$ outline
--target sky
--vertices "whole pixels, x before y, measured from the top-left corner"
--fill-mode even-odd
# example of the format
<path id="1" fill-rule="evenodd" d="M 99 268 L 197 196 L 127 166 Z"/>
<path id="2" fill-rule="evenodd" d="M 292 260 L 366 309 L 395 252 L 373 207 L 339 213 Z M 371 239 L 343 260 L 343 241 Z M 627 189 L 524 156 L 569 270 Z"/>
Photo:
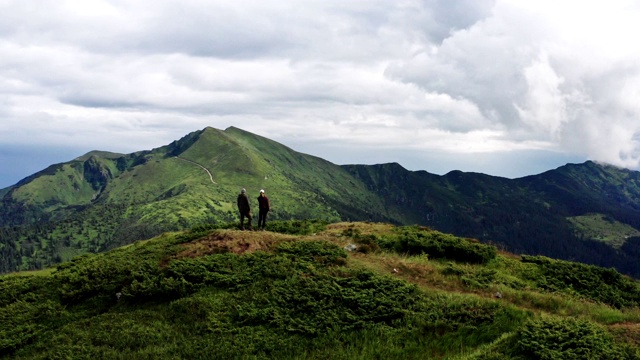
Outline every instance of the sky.
<path id="1" fill-rule="evenodd" d="M 640 169 L 640 60 L 640 3 L 634 0 L 583 1 L 519 0 L 296 0 L 181 1 L 149 0 L 0 0 L 0 189 L 53 164 L 69 161 L 92 150 L 126 153 L 158 147 L 209 126 L 222 130 L 232 125 L 279 142 L 295 150 L 320 157 L 337 164 L 371 164 L 396 162 L 408 169 L 443 174 L 455 169 L 513 178 L 540 173 L 566 164 L 594 160 L 634 170 Z"/>

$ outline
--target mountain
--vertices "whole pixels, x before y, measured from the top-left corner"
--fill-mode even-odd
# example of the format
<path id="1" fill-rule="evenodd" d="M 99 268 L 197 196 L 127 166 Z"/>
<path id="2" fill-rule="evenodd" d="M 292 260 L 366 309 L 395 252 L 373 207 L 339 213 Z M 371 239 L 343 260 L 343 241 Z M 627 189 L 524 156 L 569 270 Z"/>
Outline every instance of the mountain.
<path id="1" fill-rule="evenodd" d="M 253 232 L 202 226 L 186 231 L 168 233 L 103 253 L 84 255 L 45 270 L 0 275 L 0 359 L 461 359 L 640 359 L 640 283 L 614 270 L 538 256 L 519 256 L 499 251 L 493 246 L 416 226 L 397 227 L 389 224 L 365 222 L 275 221 L 267 224 L 267 231 Z"/>
<path id="2" fill-rule="evenodd" d="M 203 224 L 236 220 L 236 198 L 241 188 L 247 188 L 254 207 L 260 189 L 265 189 L 273 204 L 270 219 L 299 219 L 308 218 L 328 220 L 357 219 L 388 221 L 393 220 L 371 209 L 384 208 L 381 201 L 372 195 L 343 168 L 317 157 L 302 154 L 268 139 L 232 127 L 223 131 L 211 128 L 194 132 L 166 146 L 130 154 L 118 154 L 94 151 L 66 163 L 52 165 L 6 189 L 0 205 L 0 233 L 3 245 L 0 251 L 0 272 L 37 268 L 85 253 L 102 251 L 160 234 Z"/>
<path id="3" fill-rule="evenodd" d="M 582 164 L 569 164 L 541 174 L 512 180 L 483 174 L 453 171 L 443 176 L 434 175 L 423 171 L 411 172 L 396 164 L 343 166 L 355 177 L 366 184 L 369 190 L 381 197 L 392 213 L 400 213 L 411 222 L 426 225 L 442 231 L 494 243 L 510 251 L 518 253 L 544 255 L 616 268 L 628 274 L 640 275 L 640 269 L 637 264 L 640 248 L 640 173 L 588 161 Z"/>
<path id="4" fill-rule="evenodd" d="M 419 224 L 459 236 L 474 238 L 517 253 L 543 255 L 615 268 L 627 274 L 640 276 L 637 260 L 640 255 L 640 173 L 593 162 L 571 164 L 537 175 L 514 179 L 454 171 L 442 176 L 422 171 L 408 171 L 396 163 L 373 165 L 336 165 L 317 157 L 299 153 L 278 143 L 231 126 L 224 131 L 212 128 L 195 131 L 172 143 L 155 149 L 128 154 L 93 151 L 69 162 L 53 165 L 0 191 L 0 272 L 41 268 L 82 254 L 100 252 L 167 232 L 191 228 L 197 225 L 237 221 L 235 200 L 241 188 L 246 188 L 254 207 L 259 190 L 264 188 L 272 203 L 271 220 L 312 219 L 331 221 L 363 220 L 399 224 Z"/>

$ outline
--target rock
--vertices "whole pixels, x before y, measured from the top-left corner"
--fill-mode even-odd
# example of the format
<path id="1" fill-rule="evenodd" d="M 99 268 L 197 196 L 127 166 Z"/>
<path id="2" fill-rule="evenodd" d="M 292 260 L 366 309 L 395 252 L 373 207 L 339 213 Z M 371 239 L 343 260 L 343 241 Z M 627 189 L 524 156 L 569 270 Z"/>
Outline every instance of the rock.
<path id="1" fill-rule="evenodd" d="M 349 251 L 351 252 L 356 250 L 357 248 L 358 247 L 354 244 L 349 244 L 343 248 L 345 249 L 343 250 Z"/>

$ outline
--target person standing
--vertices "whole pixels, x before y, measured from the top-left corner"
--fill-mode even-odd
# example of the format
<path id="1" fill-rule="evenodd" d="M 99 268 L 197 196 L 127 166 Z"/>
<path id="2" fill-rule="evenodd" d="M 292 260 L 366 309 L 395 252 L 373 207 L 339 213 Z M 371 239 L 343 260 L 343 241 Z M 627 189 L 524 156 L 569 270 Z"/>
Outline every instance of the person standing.
<path id="1" fill-rule="evenodd" d="M 260 194 L 258 198 L 259 210 L 259 218 L 258 227 L 263 230 L 265 229 L 267 213 L 269 212 L 270 208 L 270 203 L 268 198 L 265 194 L 264 190 L 260 189 Z"/>
<path id="2" fill-rule="evenodd" d="M 252 218 L 250 208 L 249 198 L 246 194 L 246 190 L 247 189 L 243 188 L 238 196 L 237 200 L 237 204 L 240 215 L 240 229 L 244 231 L 244 218 L 246 217 L 248 220 L 248 229 L 252 231 Z"/>

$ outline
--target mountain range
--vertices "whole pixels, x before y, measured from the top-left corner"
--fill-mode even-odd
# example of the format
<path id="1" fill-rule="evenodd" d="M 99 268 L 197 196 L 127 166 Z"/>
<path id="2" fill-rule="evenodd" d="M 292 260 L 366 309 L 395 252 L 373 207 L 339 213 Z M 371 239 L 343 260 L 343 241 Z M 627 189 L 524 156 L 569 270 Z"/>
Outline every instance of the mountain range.
<path id="1" fill-rule="evenodd" d="M 237 221 L 235 198 L 242 188 L 246 188 L 255 209 L 259 190 L 264 188 L 273 205 L 268 220 L 311 219 L 327 221 L 370 221 L 405 225 L 416 224 L 459 236 L 476 239 L 515 253 L 547 256 L 615 268 L 634 277 L 640 276 L 640 266 L 636 264 L 640 254 L 640 173 L 590 161 L 580 164 L 570 164 L 536 175 L 513 179 L 456 171 L 441 175 L 420 171 L 410 171 L 395 163 L 372 165 L 337 165 L 317 157 L 297 152 L 279 143 L 234 127 L 223 130 L 208 127 L 159 148 L 127 154 L 93 151 L 68 162 L 52 165 L 0 191 L 0 272 L 35 269 L 68 260 L 81 254 L 100 252 L 161 234 L 202 225 Z"/>

